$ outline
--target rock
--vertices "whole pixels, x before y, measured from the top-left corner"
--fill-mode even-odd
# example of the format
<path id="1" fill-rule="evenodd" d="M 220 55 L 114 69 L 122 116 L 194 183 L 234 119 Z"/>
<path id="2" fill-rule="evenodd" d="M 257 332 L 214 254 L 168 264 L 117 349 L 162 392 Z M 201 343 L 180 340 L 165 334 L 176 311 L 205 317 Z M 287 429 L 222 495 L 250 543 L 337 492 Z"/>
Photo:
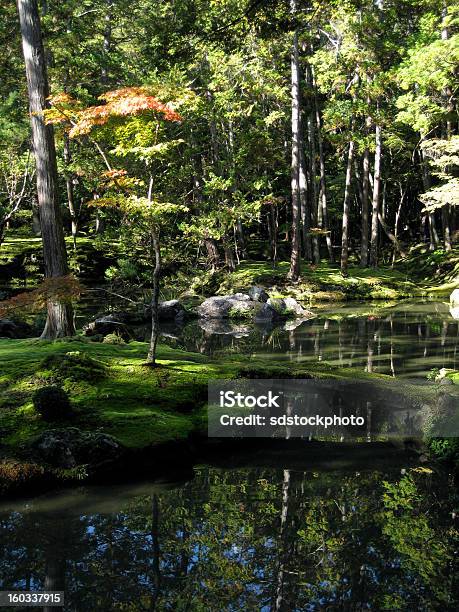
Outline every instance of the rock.
<path id="1" fill-rule="evenodd" d="M 451 293 L 450 300 L 450 304 L 453 306 L 459 306 L 459 288 L 457 288 Z"/>
<path id="2" fill-rule="evenodd" d="M 27 323 L 23 321 L 15 321 L 8 319 L 0 319 L 0 337 L 15 339 L 25 338 L 34 336 L 32 327 Z"/>
<path id="3" fill-rule="evenodd" d="M 126 324 L 116 319 L 115 315 L 107 315 L 96 320 L 84 326 L 83 329 L 85 336 L 103 335 L 104 336 L 115 333 L 126 341 L 131 340 L 133 336 L 132 332 Z"/>
<path id="4" fill-rule="evenodd" d="M 246 294 L 239 293 L 226 296 L 214 296 L 207 299 L 197 308 L 198 315 L 203 318 L 237 318 L 237 316 L 249 316 L 257 311 L 260 307 L 260 303 L 251 301 L 250 296 Z"/>
<path id="5" fill-rule="evenodd" d="M 268 302 L 269 296 L 266 291 L 262 287 L 254 286 L 252 287 L 251 287 L 247 293 L 251 299 L 251 300 L 264 303 Z"/>
<path id="6" fill-rule="evenodd" d="M 445 377 L 440 380 L 439 384 L 443 386 L 453 385 L 454 384 L 452 380 L 449 378 Z"/>
<path id="7" fill-rule="evenodd" d="M 34 443 L 34 447 L 41 459 L 53 466 L 63 468 L 71 468 L 83 464 L 88 465 L 93 468 L 106 462 L 119 458 L 124 450 L 121 445 L 115 438 L 103 433 L 83 432 L 77 428 L 72 427 L 64 429 L 53 429 L 44 431 Z"/>
<path id="8" fill-rule="evenodd" d="M 158 314 L 160 321 L 170 321 L 181 322 L 185 319 L 186 313 L 185 309 L 179 301 L 175 299 L 175 300 L 164 301 L 159 303 L 159 307 Z"/>
<path id="9" fill-rule="evenodd" d="M 435 379 L 437 381 L 439 381 L 443 379 L 449 374 L 453 373 L 456 371 L 454 369 L 442 368 L 439 371 L 439 372 Z"/>
<path id="10" fill-rule="evenodd" d="M 283 299 L 287 310 L 290 313 L 294 313 L 295 317 L 302 318 L 309 318 L 312 316 L 312 312 L 305 310 L 294 298 L 288 297 Z"/>
<path id="11" fill-rule="evenodd" d="M 313 316 L 311 312 L 306 310 L 293 298 L 288 297 L 286 298 L 269 298 L 266 304 L 263 304 L 263 307 L 257 315 L 255 320 L 259 322 L 284 320 L 290 318 L 298 318 L 305 319 L 310 318 Z"/>

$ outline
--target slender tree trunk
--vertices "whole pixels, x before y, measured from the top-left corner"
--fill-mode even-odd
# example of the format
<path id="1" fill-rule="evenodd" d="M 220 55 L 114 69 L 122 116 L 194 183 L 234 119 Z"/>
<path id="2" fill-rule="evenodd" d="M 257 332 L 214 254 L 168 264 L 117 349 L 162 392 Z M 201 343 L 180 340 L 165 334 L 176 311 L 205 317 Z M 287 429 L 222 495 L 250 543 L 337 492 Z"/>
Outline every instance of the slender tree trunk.
<path id="1" fill-rule="evenodd" d="M 282 497 L 281 517 L 280 530 L 279 555 L 276 583 L 276 590 L 272 608 L 274 612 L 281 612 L 284 608 L 284 586 L 285 572 L 288 555 L 287 548 L 287 540 L 288 536 L 287 527 L 287 523 L 289 511 L 290 493 L 291 479 L 290 474 L 290 470 L 283 470 Z"/>
<path id="2" fill-rule="evenodd" d="M 369 244 L 369 205 L 370 183 L 369 177 L 370 175 L 370 152 L 368 148 L 366 148 L 363 155 L 363 165 L 362 188 L 362 207 L 361 230 L 361 260 L 360 264 L 362 268 L 366 268 L 368 266 Z"/>
<path id="3" fill-rule="evenodd" d="M 442 225 L 445 249 L 448 253 L 452 250 L 452 246 L 450 224 L 450 208 L 448 204 L 443 206 L 441 210 L 442 214 Z"/>
<path id="4" fill-rule="evenodd" d="M 351 195 L 352 172 L 355 147 L 354 141 L 350 141 L 349 146 L 348 159 L 346 175 L 345 189 L 343 209 L 342 234 L 341 265 L 341 271 L 343 275 L 347 275 L 348 271 L 349 243 L 349 214 Z"/>
<path id="5" fill-rule="evenodd" d="M 67 256 L 58 196 L 57 166 L 53 130 L 51 125 L 46 125 L 43 116 L 49 94 L 47 74 L 37 0 L 17 0 L 28 88 L 33 145 L 36 162 L 37 192 L 39 206 L 46 278 L 68 275 Z M 42 338 L 52 339 L 58 337 L 70 336 L 75 334 L 72 305 L 49 299 L 47 306 L 47 319 Z"/>
<path id="6" fill-rule="evenodd" d="M 269 206 L 268 214 L 267 214 L 269 234 L 270 240 L 270 254 L 273 265 L 275 268 L 277 261 L 277 247 L 278 225 L 278 214 L 276 202 L 272 202 Z"/>
<path id="7" fill-rule="evenodd" d="M 430 241 L 430 250 L 433 251 L 439 246 L 439 240 L 438 233 L 436 227 L 435 214 L 432 212 L 427 212 L 427 218 L 429 231 Z M 430 190 L 431 186 L 431 180 L 428 166 L 423 154 L 423 152 L 419 149 L 419 157 L 421 165 L 421 169 L 424 191 L 426 192 Z"/>
<path id="8" fill-rule="evenodd" d="M 300 154 L 299 177 L 299 194 L 301 213 L 301 223 L 303 236 L 304 256 L 308 261 L 312 261 L 312 244 L 310 232 L 311 226 L 311 219 L 310 210 L 308 204 L 308 187 L 306 171 L 306 162 L 303 147 L 300 147 Z"/>
<path id="9" fill-rule="evenodd" d="M 156 366 L 156 351 L 159 334 L 159 295 L 161 268 L 161 253 L 159 239 L 156 231 L 153 227 L 151 230 L 151 237 L 155 260 L 155 267 L 153 273 L 153 281 L 151 305 L 151 330 L 150 345 L 146 363 L 149 365 Z"/>
<path id="10" fill-rule="evenodd" d="M 69 166 L 71 162 L 71 153 L 69 137 L 67 133 L 64 133 L 64 162 L 66 166 L 66 187 L 69 211 L 71 222 L 71 230 L 73 246 L 74 251 L 76 251 L 77 244 L 76 239 L 78 227 L 78 222 L 75 204 L 72 176 L 69 170 Z"/>
<path id="11" fill-rule="evenodd" d="M 312 112 L 308 118 L 308 136 L 310 152 L 310 158 L 311 190 L 310 196 L 311 206 L 311 222 L 316 230 L 318 227 L 318 199 L 316 178 L 317 174 L 316 156 L 315 137 L 315 126 L 314 115 Z M 320 256 L 319 243 L 317 234 L 312 235 L 312 241 L 313 259 L 315 264 L 320 264 Z"/>
<path id="12" fill-rule="evenodd" d="M 298 31 L 295 29 L 292 46 L 291 57 L 291 129 L 292 133 L 291 156 L 291 189 L 292 211 L 292 246 L 290 268 L 288 275 L 289 279 L 294 281 L 298 280 L 300 273 L 300 211 L 299 188 L 300 144 L 300 73 L 299 62 Z M 290 0 L 291 15 L 296 16 L 296 0 Z"/>
<path id="13" fill-rule="evenodd" d="M 334 258 L 331 234 L 329 230 L 328 207 L 327 194 L 326 179 L 325 162 L 321 129 L 322 123 L 316 89 L 314 89 L 314 99 L 316 118 L 317 135 L 319 156 L 320 174 L 321 201 L 320 204 L 321 208 L 322 226 L 326 233 L 326 244 L 330 263 L 334 263 Z"/>
<path id="14" fill-rule="evenodd" d="M 394 237 L 396 242 L 398 242 L 399 227 L 401 216 L 402 208 L 405 196 L 405 194 L 400 183 L 400 198 L 398 207 L 396 212 L 394 230 Z M 392 266 L 394 266 L 397 252 L 397 249 L 394 242 L 394 248 L 392 262 Z"/>
<path id="15" fill-rule="evenodd" d="M 112 32 L 113 8 L 114 0 L 105 0 L 106 7 L 104 32 L 103 39 L 103 62 L 101 70 L 101 82 L 106 87 L 109 81 L 109 72 L 108 65 L 112 44 Z"/>
<path id="16" fill-rule="evenodd" d="M 374 169 L 373 191 L 372 212 L 371 232 L 370 255 L 370 265 L 373 267 L 377 267 L 378 263 L 378 224 L 380 212 L 380 199 L 381 177 L 381 164 L 382 150 L 381 127 L 376 124 L 375 131 L 375 144 L 376 142 Z"/>

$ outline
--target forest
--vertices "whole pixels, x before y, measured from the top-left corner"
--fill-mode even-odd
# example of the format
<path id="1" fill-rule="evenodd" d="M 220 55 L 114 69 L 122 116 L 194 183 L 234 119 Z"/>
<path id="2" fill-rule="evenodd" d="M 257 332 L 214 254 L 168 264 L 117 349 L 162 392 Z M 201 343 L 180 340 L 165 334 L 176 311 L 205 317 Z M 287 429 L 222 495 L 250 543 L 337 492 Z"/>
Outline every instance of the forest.
<path id="1" fill-rule="evenodd" d="M 0 556 L 0 590 L 66 591 L 64 610 L 135 610 L 457 610 L 458 600 L 459 364 L 459 0 L 0 0 L 0 359 L 0 535 L 6 546 Z M 265 437 L 236 430 L 228 440 L 212 435 L 210 387 L 216 380 L 252 386 L 276 380 L 324 383 L 326 403 L 340 415 L 355 411 L 367 424 L 354 435 L 347 428 L 329 435 L 310 429 L 293 441 L 290 429 Z"/>

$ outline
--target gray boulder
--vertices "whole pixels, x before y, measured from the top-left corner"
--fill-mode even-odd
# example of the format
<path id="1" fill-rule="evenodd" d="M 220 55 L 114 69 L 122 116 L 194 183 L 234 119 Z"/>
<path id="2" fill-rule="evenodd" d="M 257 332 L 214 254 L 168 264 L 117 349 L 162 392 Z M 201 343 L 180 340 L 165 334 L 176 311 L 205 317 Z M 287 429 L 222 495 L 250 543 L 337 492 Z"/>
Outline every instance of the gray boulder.
<path id="1" fill-rule="evenodd" d="M 252 286 L 247 293 L 251 299 L 252 300 L 258 302 L 266 303 L 268 301 L 269 297 L 269 296 L 263 287 L 256 286 Z"/>
<path id="2" fill-rule="evenodd" d="M 251 300 L 249 295 L 240 293 L 226 296 L 214 296 L 207 299 L 196 309 L 200 318 L 236 318 L 240 317 L 243 318 L 253 316 L 260 308 L 260 304 Z"/>
<path id="3" fill-rule="evenodd" d="M 257 322 L 280 321 L 290 318 L 294 318 L 307 319 L 313 316 L 311 312 L 306 310 L 293 298 L 288 297 L 286 298 L 269 298 L 267 302 L 257 314 L 255 319 Z"/>
<path id="4" fill-rule="evenodd" d="M 176 300 L 163 301 L 159 303 L 158 315 L 160 321 L 169 321 L 182 322 L 185 318 L 186 312 L 184 307 L 179 301 L 175 299 Z"/>
<path id="5" fill-rule="evenodd" d="M 74 427 L 63 429 L 53 429 L 44 431 L 34 443 L 35 450 L 43 461 L 56 467 L 65 468 L 71 468 L 83 464 L 93 468 L 105 463 L 116 459 L 121 456 L 124 447 L 113 437 L 103 433 L 84 432 Z"/>

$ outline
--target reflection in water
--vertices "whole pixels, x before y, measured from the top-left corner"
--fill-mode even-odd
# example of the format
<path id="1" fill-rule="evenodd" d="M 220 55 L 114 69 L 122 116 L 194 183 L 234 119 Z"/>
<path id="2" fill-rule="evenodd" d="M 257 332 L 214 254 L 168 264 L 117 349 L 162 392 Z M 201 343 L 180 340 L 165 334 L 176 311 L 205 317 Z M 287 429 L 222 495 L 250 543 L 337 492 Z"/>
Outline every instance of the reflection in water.
<path id="1" fill-rule="evenodd" d="M 420 467 L 403 473 L 355 472 L 310 473 L 298 471 L 248 468 L 235 470 L 199 468 L 193 481 L 171 490 L 148 485 L 132 488 L 83 489 L 0 508 L 1 568 L 0 588 L 65 588 L 68 610 L 299 610 L 456 610 L 458 605 L 457 558 L 458 532 L 452 512 L 459 502 L 452 485 Z"/>
<path id="2" fill-rule="evenodd" d="M 358 367 L 368 372 L 384 373 L 394 376 L 424 376 L 434 368 L 459 368 L 459 322 L 453 318 L 448 304 L 428 302 L 420 304 L 408 302 L 390 308 L 368 312 L 368 306 L 350 305 L 327 312 L 322 312 L 315 319 L 304 321 L 293 321 L 277 327 L 245 324 L 232 324 L 227 321 L 195 321 L 183 327 L 163 327 L 163 340 L 170 345 L 211 355 L 238 353 L 249 355 L 263 354 L 265 358 L 280 363 L 284 361 L 324 361 L 339 367 Z"/>

